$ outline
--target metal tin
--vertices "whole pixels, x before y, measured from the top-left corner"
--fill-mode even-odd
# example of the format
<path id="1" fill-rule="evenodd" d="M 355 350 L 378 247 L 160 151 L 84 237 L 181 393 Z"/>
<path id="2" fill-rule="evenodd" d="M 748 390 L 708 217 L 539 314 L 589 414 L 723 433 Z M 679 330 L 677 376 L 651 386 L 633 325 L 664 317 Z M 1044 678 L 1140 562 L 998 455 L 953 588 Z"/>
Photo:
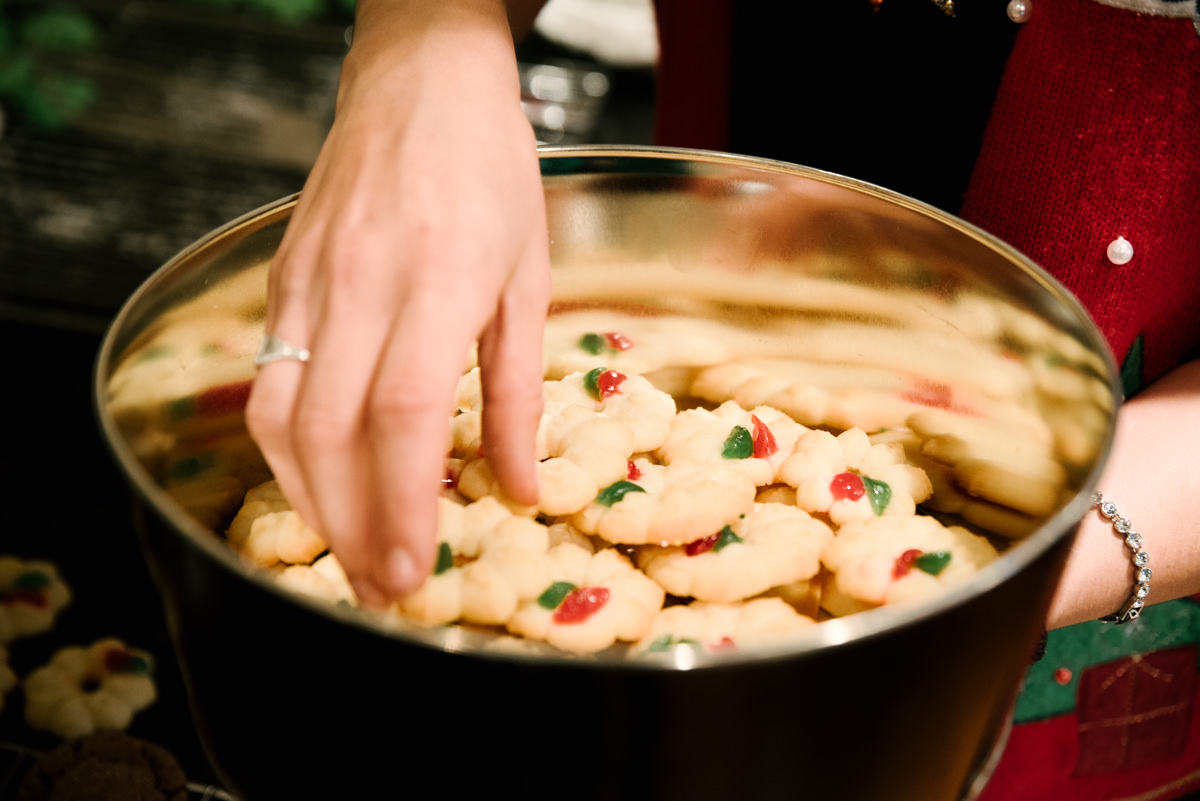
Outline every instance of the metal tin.
<path id="1" fill-rule="evenodd" d="M 495 647 L 487 637 L 456 628 L 428 629 L 291 594 L 241 562 L 218 537 L 242 491 L 266 472 L 240 417 L 265 303 L 265 271 L 296 201 L 288 197 L 216 230 L 166 264 L 131 297 L 106 336 L 97 364 L 96 401 L 104 436 L 140 502 L 145 553 L 161 591 L 203 739 L 218 770 L 241 798 L 333 797 L 435 777 L 455 797 L 510 787 L 523 797 L 649 798 L 833 798 L 936 801 L 969 798 L 987 776 L 1069 545 L 1109 449 L 1119 393 L 1112 358 L 1090 319 L 1072 295 L 1021 253 L 959 219 L 875 186 L 793 165 L 715 153 L 631 148 L 550 149 L 542 152 L 557 313 L 587 306 L 646 316 L 687 315 L 737 326 L 766 358 L 870 367 L 866 387 L 820 386 L 829 398 L 932 405 L 971 416 L 996 413 L 996 421 L 1032 419 L 1052 433 L 1065 489 L 1004 557 L 937 600 L 878 609 L 819 624 L 797 638 L 758 651 L 716 656 L 685 649 L 661 659 L 576 658 Z M 1015 363 L 1031 377 L 1017 392 L 1005 371 Z M 914 398 L 914 383 L 935 393 Z"/>

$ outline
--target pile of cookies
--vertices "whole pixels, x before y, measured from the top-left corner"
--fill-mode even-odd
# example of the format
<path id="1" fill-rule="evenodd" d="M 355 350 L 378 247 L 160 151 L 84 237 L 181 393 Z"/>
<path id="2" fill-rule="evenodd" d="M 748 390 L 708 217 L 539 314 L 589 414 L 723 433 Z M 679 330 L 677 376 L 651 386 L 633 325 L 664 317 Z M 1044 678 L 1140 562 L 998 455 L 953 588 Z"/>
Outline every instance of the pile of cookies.
<path id="1" fill-rule="evenodd" d="M 1005 382 L 975 364 L 979 380 L 942 384 L 919 372 L 900 387 L 894 370 L 863 381 L 872 364 L 809 365 L 768 353 L 746 359 L 748 332 L 690 318 L 581 311 L 552 315 L 547 331 L 545 408 L 538 434 L 540 501 L 531 509 L 506 498 L 481 455 L 482 403 L 478 368 L 469 369 L 461 379 L 441 507 L 438 564 L 421 589 L 393 606 L 395 614 L 429 625 L 467 624 L 581 654 L 620 648 L 633 657 L 684 645 L 709 651 L 742 650 L 786 636 L 825 619 L 939 594 L 997 559 L 1006 541 L 1029 534 L 1063 499 L 1068 480 L 1055 436 L 1043 420 L 1014 403 L 999 414 L 1005 394 L 1040 380 L 1015 359 L 997 362 Z M 354 605 L 354 594 L 334 556 L 292 510 L 273 480 L 251 489 L 227 532 L 227 540 L 244 558 L 298 592 Z M 857 372 L 840 383 L 830 372 Z"/>

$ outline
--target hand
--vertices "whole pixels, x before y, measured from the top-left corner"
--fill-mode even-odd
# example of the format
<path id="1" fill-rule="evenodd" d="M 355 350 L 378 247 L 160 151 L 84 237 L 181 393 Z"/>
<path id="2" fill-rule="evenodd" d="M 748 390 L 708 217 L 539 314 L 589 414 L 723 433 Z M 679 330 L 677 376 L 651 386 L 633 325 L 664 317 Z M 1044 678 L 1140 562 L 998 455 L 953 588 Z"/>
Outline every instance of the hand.
<path id="1" fill-rule="evenodd" d="M 354 41 L 343 70 L 336 118 L 270 269 L 266 330 L 312 352 L 310 362 L 281 361 L 262 367 L 247 406 L 247 424 L 291 503 L 306 522 L 323 535 L 345 569 L 363 605 L 379 606 L 418 587 L 429 573 L 435 553 L 436 499 L 443 476 L 454 390 L 476 339 L 483 376 L 485 454 L 506 492 L 523 504 L 536 501 L 534 439 L 542 408 L 541 336 L 550 288 L 544 201 L 533 133 L 521 109 L 515 56 L 503 8 L 480 0 L 370 3 L 360 0 Z"/>

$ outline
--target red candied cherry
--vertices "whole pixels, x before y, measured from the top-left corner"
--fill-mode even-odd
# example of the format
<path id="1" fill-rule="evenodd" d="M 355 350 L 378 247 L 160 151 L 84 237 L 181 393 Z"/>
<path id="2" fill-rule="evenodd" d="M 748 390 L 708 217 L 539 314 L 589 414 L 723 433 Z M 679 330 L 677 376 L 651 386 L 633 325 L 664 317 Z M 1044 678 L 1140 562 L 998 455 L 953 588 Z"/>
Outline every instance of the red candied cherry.
<path id="1" fill-rule="evenodd" d="M 730 636 L 723 636 L 720 640 L 710 644 L 707 649 L 711 653 L 734 653 L 738 650 L 735 642 Z"/>
<path id="2" fill-rule="evenodd" d="M 626 336 L 618 332 L 606 332 L 603 336 L 609 348 L 615 351 L 621 352 L 630 349 L 634 343 Z"/>
<path id="3" fill-rule="evenodd" d="M 603 587 L 577 587 L 570 591 L 563 599 L 554 612 L 553 617 L 554 622 L 560 624 L 571 624 L 584 622 L 603 607 L 610 598 L 610 591 Z"/>
<path id="4" fill-rule="evenodd" d="M 771 430 L 755 415 L 751 415 L 753 430 L 753 458 L 766 458 L 777 452 L 778 446 Z"/>
<path id="5" fill-rule="evenodd" d="M 857 474 L 849 472 L 843 472 L 834 476 L 830 484 L 830 490 L 835 500 L 858 501 L 865 493 L 865 486 L 861 477 Z"/>
<path id="6" fill-rule="evenodd" d="M 712 550 L 719 552 L 732 543 L 739 543 L 745 541 L 733 531 L 728 525 L 718 532 L 691 542 L 685 545 L 685 553 L 689 556 L 697 556 Z"/>
<path id="7" fill-rule="evenodd" d="M 899 579 L 904 577 L 911 571 L 913 564 L 917 558 L 921 556 L 923 552 L 918 549 L 908 549 L 901 554 L 896 560 L 894 564 L 892 574 L 894 579 Z"/>
<path id="8" fill-rule="evenodd" d="M 103 655 L 103 662 L 105 670 L 111 673 L 129 673 L 141 675 L 150 673 L 150 664 L 146 659 L 127 649 L 116 647 L 106 649 Z"/>
<path id="9" fill-rule="evenodd" d="M 598 400 L 603 400 L 620 391 L 620 385 L 627 379 L 626 375 L 614 370 L 608 370 L 604 368 L 595 368 L 587 373 L 584 378 L 584 385 L 589 395 Z"/>

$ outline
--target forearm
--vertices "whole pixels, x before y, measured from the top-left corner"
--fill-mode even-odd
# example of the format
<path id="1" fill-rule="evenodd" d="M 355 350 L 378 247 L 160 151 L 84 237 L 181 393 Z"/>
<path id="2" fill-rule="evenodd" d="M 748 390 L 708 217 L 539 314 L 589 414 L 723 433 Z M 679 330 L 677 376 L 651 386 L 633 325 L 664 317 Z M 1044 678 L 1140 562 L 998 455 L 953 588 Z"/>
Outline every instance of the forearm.
<path id="1" fill-rule="evenodd" d="M 1200 471 L 1196 467 L 1196 455 L 1200 453 L 1200 360 L 1183 365 L 1143 391 L 1121 409 L 1113 449 L 1098 487 L 1107 499 L 1113 500 L 1143 536 L 1153 574 L 1148 602 L 1154 603 L 1200 592 Z M 1049 628 L 1095 619 L 1116 611 L 1129 597 L 1134 582 L 1129 550 L 1106 519 L 1091 509 L 1085 516 L 1049 615 Z"/>
<path id="2" fill-rule="evenodd" d="M 358 0 L 356 7 L 354 46 L 348 62 L 352 76 L 388 52 L 396 52 L 406 40 L 436 30 L 440 30 L 471 37 L 461 42 L 455 55 L 462 57 L 501 57 L 506 61 L 513 58 L 513 44 L 520 41 L 532 28 L 535 19 L 547 0 Z M 486 42 L 485 50 L 477 51 L 466 44 L 477 45 Z"/>

